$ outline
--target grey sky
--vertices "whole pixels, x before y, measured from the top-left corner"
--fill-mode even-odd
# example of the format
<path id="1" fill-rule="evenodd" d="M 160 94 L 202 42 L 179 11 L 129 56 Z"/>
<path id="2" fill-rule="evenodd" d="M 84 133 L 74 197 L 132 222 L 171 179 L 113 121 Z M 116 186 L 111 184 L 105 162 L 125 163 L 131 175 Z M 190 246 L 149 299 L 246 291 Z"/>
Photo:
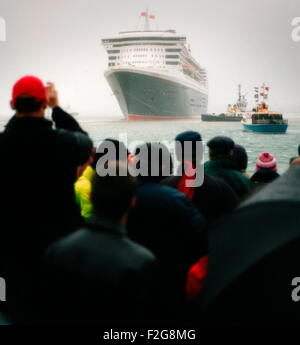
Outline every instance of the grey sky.
<path id="1" fill-rule="evenodd" d="M 194 58 L 207 69 L 209 78 L 209 111 L 224 111 L 227 104 L 235 101 L 237 84 L 241 82 L 248 93 L 248 99 L 251 104 L 253 99 L 252 91 L 254 86 L 258 86 L 263 82 L 267 82 L 271 88 L 270 104 L 273 109 L 290 112 L 300 112 L 300 43 L 293 42 L 291 38 L 292 27 L 291 22 L 294 17 L 300 17 L 300 0 L 193 0 L 178 1 L 170 0 L 134 0 L 128 1 L 112 0 L 108 1 L 96 0 L 0 0 L 0 16 L 6 20 L 7 32 L 7 43 L 0 42 L 0 115 L 11 114 L 8 105 L 11 87 L 16 79 L 27 74 L 33 74 L 55 82 L 60 92 L 62 103 L 80 112 L 81 115 L 121 115 L 118 104 L 112 95 L 103 73 L 107 65 L 107 56 L 100 42 L 101 37 L 113 35 L 120 31 L 137 27 L 139 23 L 139 14 L 148 6 L 151 12 L 156 15 L 159 29 L 172 28 L 181 33 L 186 34 L 191 47 Z"/>

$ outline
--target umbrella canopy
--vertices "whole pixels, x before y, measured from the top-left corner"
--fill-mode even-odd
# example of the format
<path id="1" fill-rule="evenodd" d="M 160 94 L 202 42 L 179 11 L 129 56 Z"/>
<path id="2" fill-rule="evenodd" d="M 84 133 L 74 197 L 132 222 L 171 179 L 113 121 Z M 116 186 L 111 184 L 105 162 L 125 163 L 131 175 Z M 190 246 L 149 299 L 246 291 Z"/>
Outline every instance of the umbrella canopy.
<path id="1" fill-rule="evenodd" d="M 205 311 L 206 318 L 209 322 L 226 323 L 274 323 L 295 322 L 300 323 L 300 303 L 294 302 L 291 295 L 294 288 L 291 284 L 294 277 L 300 276 L 300 166 L 295 166 L 280 178 L 266 187 L 259 193 L 244 203 L 233 213 L 224 219 L 209 232 L 209 261 L 207 282 L 201 303 Z"/>

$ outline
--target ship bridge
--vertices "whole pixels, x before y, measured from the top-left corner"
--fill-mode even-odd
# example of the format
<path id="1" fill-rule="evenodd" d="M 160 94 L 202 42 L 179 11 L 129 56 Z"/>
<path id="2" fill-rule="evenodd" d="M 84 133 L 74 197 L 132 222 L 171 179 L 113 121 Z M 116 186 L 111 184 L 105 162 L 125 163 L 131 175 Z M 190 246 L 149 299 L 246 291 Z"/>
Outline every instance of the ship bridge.
<path id="1" fill-rule="evenodd" d="M 145 16 L 146 21 L 143 30 L 138 30 L 122 31 L 116 36 L 103 38 L 102 42 L 108 54 L 108 68 L 125 68 L 132 67 L 176 71 L 195 81 L 200 83 L 206 87 L 207 81 L 206 72 L 191 55 L 191 52 L 185 35 L 179 34 L 174 30 L 150 30 L 147 18 L 155 17 L 143 12 L 141 16 Z"/>

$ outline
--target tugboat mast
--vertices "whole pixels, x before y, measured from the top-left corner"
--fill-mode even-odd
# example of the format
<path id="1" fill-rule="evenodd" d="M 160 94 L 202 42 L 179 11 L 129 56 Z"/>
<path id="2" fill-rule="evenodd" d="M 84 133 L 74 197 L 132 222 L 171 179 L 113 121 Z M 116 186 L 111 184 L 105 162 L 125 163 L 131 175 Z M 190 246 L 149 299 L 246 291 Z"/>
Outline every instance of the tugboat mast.
<path id="1" fill-rule="evenodd" d="M 268 93 L 270 88 L 263 83 L 260 87 L 255 87 L 254 89 L 255 91 L 254 96 L 256 104 L 256 107 L 257 111 L 262 112 L 264 112 L 268 110 L 268 102 L 267 104 L 268 98 Z"/>

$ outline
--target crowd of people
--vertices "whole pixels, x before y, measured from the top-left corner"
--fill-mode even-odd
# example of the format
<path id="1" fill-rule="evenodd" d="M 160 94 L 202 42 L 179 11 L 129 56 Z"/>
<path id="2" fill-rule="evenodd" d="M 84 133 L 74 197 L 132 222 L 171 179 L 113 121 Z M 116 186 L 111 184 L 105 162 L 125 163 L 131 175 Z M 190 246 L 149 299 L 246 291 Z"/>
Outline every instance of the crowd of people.
<path id="1" fill-rule="evenodd" d="M 1 214 L 0 275 L 7 283 L 7 299 L 2 315 L 11 324 L 157 324 L 271 323 L 300 322 L 300 309 L 291 297 L 291 281 L 300 271 L 300 221 L 297 215 L 300 205 L 300 157 L 291 158 L 289 170 L 282 176 L 278 175 L 276 159 L 271 152 L 262 152 L 257 159 L 255 172 L 252 176 L 247 172 L 248 158 L 246 149 L 228 137 L 218 136 L 208 140 L 209 159 L 204 165 L 204 177 L 202 185 L 192 186 L 194 175 L 189 173 L 199 162 L 200 158 L 194 149 L 202 140 L 201 134 L 194 131 L 181 132 L 175 139 L 178 144 L 192 143 L 190 154 L 176 149 L 176 157 L 180 163 L 177 171 L 173 172 L 173 158 L 167 147 L 158 143 L 143 143 L 130 153 L 125 145 L 115 139 L 106 138 L 97 149 L 89 136 L 72 116 L 60 108 L 57 92 L 53 84 L 44 85 L 37 77 L 27 76 L 19 80 L 13 87 L 11 105 L 15 113 L 0 135 L 0 154 L 3 164 L 0 174 L 2 183 L 0 205 Z M 148 152 L 146 158 L 147 174 L 133 176 L 130 168 L 135 166 L 138 154 L 143 151 Z M 110 143 L 115 149 L 115 158 L 102 163 L 106 150 L 103 143 Z M 153 152 L 158 152 L 157 174 L 152 174 Z M 52 107 L 52 121 L 45 119 L 46 107 Z M 107 175 L 107 166 L 117 173 Z"/>

